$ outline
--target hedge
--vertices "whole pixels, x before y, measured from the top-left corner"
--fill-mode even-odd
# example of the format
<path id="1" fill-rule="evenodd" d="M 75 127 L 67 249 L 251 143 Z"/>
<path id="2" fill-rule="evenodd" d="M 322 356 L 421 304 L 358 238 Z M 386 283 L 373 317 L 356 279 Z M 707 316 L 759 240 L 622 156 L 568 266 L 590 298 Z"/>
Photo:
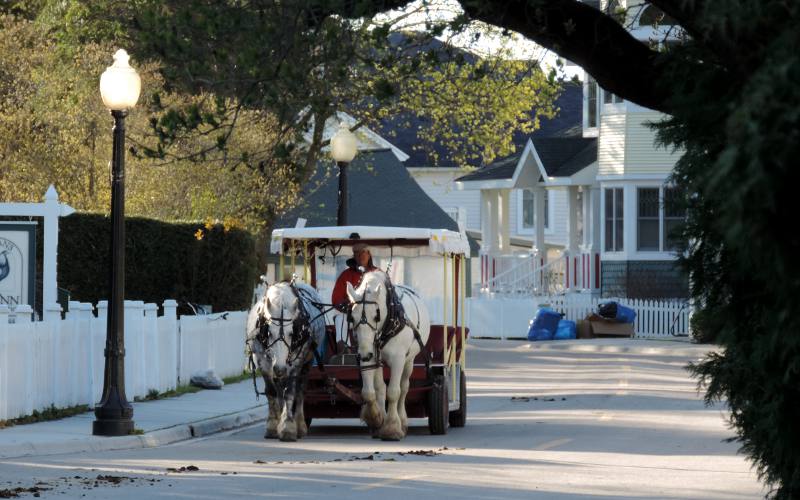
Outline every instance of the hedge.
<path id="1" fill-rule="evenodd" d="M 249 307 L 257 274 L 254 236 L 244 230 L 226 229 L 220 224 L 206 227 L 203 223 L 171 223 L 151 219 L 126 217 L 125 284 L 125 299 L 159 303 L 166 299 L 177 299 L 179 303 L 210 304 L 214 311 L 245 309 Z M 108 215 L 77 213 L 59 220 L 58 275 L 59 287 L 69 291 L 71 300 L 94 303 L 109 298 L 111 221 Z"/>

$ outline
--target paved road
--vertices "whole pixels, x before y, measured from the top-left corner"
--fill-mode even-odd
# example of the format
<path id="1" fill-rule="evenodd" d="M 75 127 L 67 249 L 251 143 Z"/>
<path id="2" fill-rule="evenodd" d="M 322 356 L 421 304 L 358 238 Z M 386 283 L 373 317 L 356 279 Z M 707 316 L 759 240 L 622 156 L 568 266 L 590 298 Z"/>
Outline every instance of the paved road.
<path id="1" fill-rule="evenodd" d="M 519 342 L 473 340 L 469 350 L 469 420 L 466 429 L 452 429 L 447 436 L 428 436 L 425 420 L 413 420 L 409 436 L 399 444 L 374 441 L 356 421 L 315 420 L 310 437 L 296 444 L 262 440 L 262 425 L 224 434 L 153 449 L 0 460 L 0 488 L 49 488 L 38 492 L 42 498 L 125 498 L 160 497 L 185 498 L 265 497 L 405 499 L 418 498 L 556 499 L 621 498 L 753 499 L 765 493 L 745 459 L 736 455 L 737 445 L 723 442 L 731 433 L 724 424 L 724 407 L 705 408 L 683 366 L 703 353 L 700 347 L 685 345 L 645 354 L 634 348 L 629 352 L 578 352 Z M 199 470 L 179 470 L 192 465 Z"/>

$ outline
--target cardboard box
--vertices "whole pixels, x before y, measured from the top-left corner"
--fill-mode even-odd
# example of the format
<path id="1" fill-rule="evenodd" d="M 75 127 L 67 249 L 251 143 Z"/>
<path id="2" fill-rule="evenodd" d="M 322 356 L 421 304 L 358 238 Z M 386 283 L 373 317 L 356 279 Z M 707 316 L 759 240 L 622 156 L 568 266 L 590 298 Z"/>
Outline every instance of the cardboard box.
<path id="1" fill-rule="evenodd" d="M 585 320 L 577 320 L 577 339 L 589 339 L 593 338 L 590 321 Z"/>
<path id="2" fill-rule="evenodd" d="M 596 337 L 634 337 L 634 323 L 619 323 L 602 317 L 596 314 L 591 314 L 585 318 L 590 323 L 592 334 Z"/>

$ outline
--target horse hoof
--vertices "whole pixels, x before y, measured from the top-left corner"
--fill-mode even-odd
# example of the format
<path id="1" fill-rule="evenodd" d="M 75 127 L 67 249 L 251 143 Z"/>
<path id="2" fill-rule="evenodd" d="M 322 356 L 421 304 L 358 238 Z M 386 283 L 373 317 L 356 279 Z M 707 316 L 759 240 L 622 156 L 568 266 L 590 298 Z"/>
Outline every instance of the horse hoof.
<path id="1" fill-rule="evenodd" d="M 280 441 L 285 442 L 296 442 L 297 440 L 297 435 L 295 434 L 284 433 L 280 435 Z"/>
<path id="2" fill-rule="evenodd" d="M 271 430 L 273 431 L 269 430 L 264 433 L 264 439 L 276 439 L 278 438 L 278 434 L 277 431 Z"/>
<path id="3" fill-rule="evenodd" d="M 383 428 L 379 433 L 380 439 L 384 441 L 397 441 L 401 440 L 404 436 L 401 430 L 396 428 L 392 429 L 388 428 Z"/>

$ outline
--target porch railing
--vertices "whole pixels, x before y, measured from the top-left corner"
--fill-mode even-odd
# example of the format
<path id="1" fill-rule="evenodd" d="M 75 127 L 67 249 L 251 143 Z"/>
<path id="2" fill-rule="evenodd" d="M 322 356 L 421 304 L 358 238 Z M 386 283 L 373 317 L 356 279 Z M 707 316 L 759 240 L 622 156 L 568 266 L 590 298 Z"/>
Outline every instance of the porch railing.
<path id="1" fill-rule="evenodd" d="M 556 295 L 564 292 L 566 265 L 565 259 L 561 258 L 545 263 L 540 255 L 530 253 L 526 254 L 496 255 L 481 254 L 481 281 L 478 292 L 486 294 L 497 294 L 514 296 L 535 295 Z"/>

